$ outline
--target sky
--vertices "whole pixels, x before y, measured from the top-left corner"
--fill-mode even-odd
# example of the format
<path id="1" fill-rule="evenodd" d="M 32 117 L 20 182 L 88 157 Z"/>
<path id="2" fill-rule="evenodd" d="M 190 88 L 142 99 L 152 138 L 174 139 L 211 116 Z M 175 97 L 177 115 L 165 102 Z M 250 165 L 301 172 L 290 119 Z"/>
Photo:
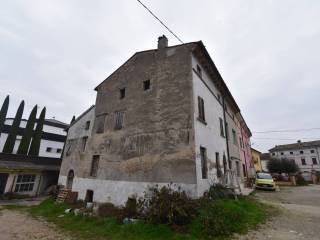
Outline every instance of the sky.
<path id="1" fill-rule="evenodd" d="M 200 0 L 144 0 L 143 2 L 160 18 L 185 42 L 202 40 L 239 106 L 247 124 L 253 133 L 251 141 L 253 147 L 263 152 L 276 145 L 295 142 L 299 139 L 305 141 L 320 139 L 320 1 L 316 0 Z M 47 118 L 54 118 L 69 123 L 73 115 L 78 116 L 95 102 L 96 93 L 93 89 L 137 51 L 156 48 L 158 36 L 165 34 L 169 40 L 169 46 L 180 43 L 164 28 L 135 0 L 104 1 L 100 0 L 87 1 L 83 0 L 31 0 L 25 1 L 11 0 L 2 2 L 0 12 L 0 105 L 8 93 L 10 97 L 9 116 L 14 116 L 20 101 L 25 100 L 25 118 L 36 103 L 40 108 L 47 106 Z M 256 133 L 261 131 L 280 130 L 309 129 L 318 128 L 308 131 L 265 133 Z"/>

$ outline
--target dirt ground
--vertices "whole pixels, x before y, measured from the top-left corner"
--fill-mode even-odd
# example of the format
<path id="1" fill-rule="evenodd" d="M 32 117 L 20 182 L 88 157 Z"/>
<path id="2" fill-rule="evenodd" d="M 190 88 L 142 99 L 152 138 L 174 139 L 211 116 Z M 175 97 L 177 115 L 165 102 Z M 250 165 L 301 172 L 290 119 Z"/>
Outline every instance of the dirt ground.
<path id="1" fill-rule="evenodd" d="M 320 240 L 320 185 L 309 185 L 311 186 L 299 187 L 282 187 L 279 192 L 257 191 L 256 196 L 261 200 L 279 207 L 281 209 L 281 213 L 277 216 L 271 219 L 266 224 L 262 225 L 256 230 L 250 232 L 246 235 L 238 237 L 235 239 L 244 240 L 290 240 Z"/>
<path id="2" fill-rule="evenodd" d="M 0 207 L 0 239 L 3 240 L 67 240 L 72 239 L 60 233 L 51 225 L 44 221 L 38 220 L 32 218 L 26 214 L 21 212 L 4 209 Z"/>

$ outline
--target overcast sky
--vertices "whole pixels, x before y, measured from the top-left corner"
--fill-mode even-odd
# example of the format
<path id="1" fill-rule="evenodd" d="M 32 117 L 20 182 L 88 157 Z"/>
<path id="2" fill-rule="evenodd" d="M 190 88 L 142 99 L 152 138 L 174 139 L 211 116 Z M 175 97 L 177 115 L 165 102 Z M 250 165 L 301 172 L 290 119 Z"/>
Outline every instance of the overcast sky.
<path id="1" fill-rule="evenodd" d="M 252 143 L 255 148 L 264 152 L 276 144 L 290 143 L 302 138 L 320 138 L 320 130 L 287 133 L 259 134 L 255 131 L 312 128 L 320 127 L 320 1 L 316 0 L 232 0 L 209 0 L 205 1 L 187 0 L 144 0 L 143 2 L 171 27 L 184 42 L 202 40 L 241 109 L 243 115 L 253 134 Z M 137 51 L 155 48 L 157 44 L 157 37 L 165 33 L 169 39 L 169 46 L 180 43 L 171 35 L 135 0 L 102 1 L 58 0 L 21 1 L 11 0 L 1 2 L 0 18 L 0 106 L 8 93 L 10 97 L 10 116 L 14 115 L 20 101 L 24 99 L 26 103 L 26 118 L 34 104 L 47 107 L 47 117 L 69 122 L 73 115 L 77 116 L 96 101 L 94 88 L 133 54 Z M 295 140 L 277 140 L 260 138 L 291 139 Z"/>

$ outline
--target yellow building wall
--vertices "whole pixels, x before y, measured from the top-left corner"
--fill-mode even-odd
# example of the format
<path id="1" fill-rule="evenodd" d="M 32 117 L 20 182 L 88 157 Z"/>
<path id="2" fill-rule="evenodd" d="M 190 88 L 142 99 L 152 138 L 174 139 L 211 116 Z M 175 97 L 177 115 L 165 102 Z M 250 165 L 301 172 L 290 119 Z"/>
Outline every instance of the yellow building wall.
<path id="1" fill-rule="evenodd" d="M 256 172 L 261 172 L 262 170 L 261 162 L 260 153 L 257 151 L 253 149 L 251 150 L 252 154 L 252 161 L 254 165 Z"/>

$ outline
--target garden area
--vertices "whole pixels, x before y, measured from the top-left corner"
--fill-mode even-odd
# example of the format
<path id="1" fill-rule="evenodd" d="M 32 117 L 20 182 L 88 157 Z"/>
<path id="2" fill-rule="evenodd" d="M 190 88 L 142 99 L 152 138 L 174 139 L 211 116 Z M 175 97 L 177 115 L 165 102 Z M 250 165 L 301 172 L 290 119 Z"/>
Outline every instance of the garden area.
<path id="1" fill-rule="evenodd" d="M 235 233 L 244 234 L 250 229 L 256 228 L 260 224 L 264 222 L 270 215 L 272 207 L 259 202 L 252 197 L 240 197 L 235 199 L 233 194 L 229 191 L 220 186 L 212 186 L 210 190 L 205 196 L 199 199 L 195 200 L 188 197 L 185 192 L 178 190 L 173 190 L 170 185 L 162 188 L 154 187 L 149 189 L 146 193 L 144 197 L 139 198 L 133 197 L 128 199 L 125 205 L 121 207 L 117 207 L 110 203 L 99 204 L 99 206 L 90 208 L 83 202 L 78 202 L 72 205 L 64 204 L 58 204 L 51 198 L 44 201 L 39 206 L 34 206 L 28 209 L 32 216 L 43 218 L 49 222 L 53 223 L 60 229 L 79 239 L 124 239 L 128 240 L 141 239 L 228 239 Z"/>

